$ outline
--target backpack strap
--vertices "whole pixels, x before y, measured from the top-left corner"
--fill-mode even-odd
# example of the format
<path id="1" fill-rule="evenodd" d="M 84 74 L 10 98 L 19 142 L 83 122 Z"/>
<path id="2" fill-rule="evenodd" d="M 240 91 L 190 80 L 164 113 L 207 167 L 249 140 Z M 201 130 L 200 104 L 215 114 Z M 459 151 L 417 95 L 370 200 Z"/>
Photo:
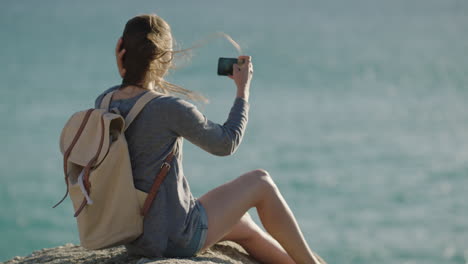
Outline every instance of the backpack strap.
<path id="1" fill-rule="evenodd" d="M 153 202 L 155 199 L 158 193 L 159 188 L 166 177 L 168 173 L 171 168 L 171 163 L 174 157 L 174 149 L 172 149 L 161 165 L 160 170 L 156 176 L 152 186 L 144 203 L 143 207 L 140 212 L 142 216 L 146 216 L 146 215 L 151 207 Z"/>
<path id="2" fill-rule="evenodd" d="M 125 130 L 127 129 L 136 117 L 141 111 L 145 106 L 146 104 L 155 98 L 161 96 L 159 95 L 162 95 L 152 91 L 147 91 L 144 95 L 140 97 L 127 115 L 125 119 Z"/>
<path id="3" fill-rule="evenodd" d="M 115 91 L 114 91 L 107 93 L 104 97 L 101 102 L 100 108 L 103 109 L 104 109 L 108 110 L 109 108 L 110 103 L 113 95 Z"/>
<path id="4" fill-rule="evenodd" d="M 91 184 L 89 180 L 90 173 L 91 171 L 91 167 L 95 165 L 96 161 L 97 161 L 102 148 L 105 136 L 105 127 L 104 129 L 105 123 L 102 114 L 100 119 L 102 128 L 101 132 L 100 141 L 98 149 L 95 155 L 94 156 L 83 169 L 84 175 L 83 179 L 84 181 L 84 186 L 87 193 L 90 194 L 91 192 Z M 83 201 L 78 210 L 75 212 L 74 217 L 77 217 L 88 203 L 87 202 L 86 197 L 84 197 Z"/>
<path id="5" fill-rule="evenodd" d="M 84 129 L 87 124 L 90 117 L 94 109 L 88 109 L 81 123 L 79 128 L 72 141 L 72 142 L 65 152 L 64 154 L 64 158 L 63 163 L 65 177 L 66 187 L 66 192 L 64 196 L 58 203 L 53 206 L 53 208 L 55 208 L 64 201 L 67 196 L 68 196 L 69 190 L 68 169 L 68 159 L 74 147 L 81 135 Z"/>
<path id="6" fill-rule="evenodd" d="M 138 115 L 148 102 L 161 95 L 157 93 L 152 91 L 147 91 L 144 95 L 140 97 L 127 115 L 125 119 L 125 126 L 124 130 L 126 130 L 136 117 Z M 114 91 L 107 93 L 104 97 L 101 102 L 100 108 L 103 109 L 109 110 L 110 103 L 113 95 L 115 91 Z"/>

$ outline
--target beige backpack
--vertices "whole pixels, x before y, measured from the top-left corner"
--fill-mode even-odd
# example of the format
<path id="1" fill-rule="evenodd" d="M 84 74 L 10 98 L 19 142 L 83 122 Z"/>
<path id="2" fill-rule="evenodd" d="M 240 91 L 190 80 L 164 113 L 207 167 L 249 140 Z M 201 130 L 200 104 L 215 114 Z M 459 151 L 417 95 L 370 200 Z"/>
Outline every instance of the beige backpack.
<path id="1" fill-rule="evenodd" d="M 64 158 L 64 169 L 67 192 L 62 200 L 54 206 L 54 208 L 62 202 L 69 193 L 72 200 L 79 231 L 81 245 L 88 249 L 100 249 L 128 243 L 132 241 L 143 233 L 143 218 L 148 211 L 157 193 L 159 187 L 169 170 L 173 155 L 172 151 L 165 159 L 149 193 L 142 192 L 134 187 L 130 158 L 124 132 L 147 103 L 159 95 L 154 92 L 150 91 L 140 97 L 125 119 L 120 115 L 108 111 L 113 92 L 109 93 L 103 98 L 100 109 L 91 109 L 73 114 L 66 124 L 62 131 L 60 139 L 60 148 Z"/>

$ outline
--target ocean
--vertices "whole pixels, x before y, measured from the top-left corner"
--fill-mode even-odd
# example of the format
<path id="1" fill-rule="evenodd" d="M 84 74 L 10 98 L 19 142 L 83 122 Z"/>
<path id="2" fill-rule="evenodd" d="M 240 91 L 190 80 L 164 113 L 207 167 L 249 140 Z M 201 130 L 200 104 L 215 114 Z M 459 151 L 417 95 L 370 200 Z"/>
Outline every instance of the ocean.
<path id="1" fill-rule="evenodd" d="M 468 80 L 468 2 L 460 0 L 348 0 L 168 1 L 101 1 L 3 0 L 0 12 L 0 106 L 1 118 L 0 141 L 0 262 L 38 249 L 79 242 L 70 199 L 56 209 L 50 208 L 64 193 L 62 158 L 58 145 L 61 129 L 72 112 L 92 107 L 96 96 L 105 89 L 120 82 L 112 52 L 127 20 L 140 13 L 156 13 L 170 23 L 179 48 L 187 48 L 217 31 L 227 33 L 240 44 L 245 54 L 252 56 L 255 71 L 251 89 L 249 124 L 242 145 L 233 156 L 219 158 L 206 153 L 186 140 L 184 146 L 184 170 L 196 197 L 243 173 L 256 168 L 268 169 L 294 212 L 310 246 L 330 263 L 468 264 Z M 216 39 L 193 51 L 190 58 L 181 58 L 169 77 L 169 81 L 204 94 L 212 102 L 198 107 L 211 121 L 224 122 L 234 99 L 235 87 L 230 78 L 216 76 L 217 57 L 237 57 L 237 51 L 225 39 Z"/>

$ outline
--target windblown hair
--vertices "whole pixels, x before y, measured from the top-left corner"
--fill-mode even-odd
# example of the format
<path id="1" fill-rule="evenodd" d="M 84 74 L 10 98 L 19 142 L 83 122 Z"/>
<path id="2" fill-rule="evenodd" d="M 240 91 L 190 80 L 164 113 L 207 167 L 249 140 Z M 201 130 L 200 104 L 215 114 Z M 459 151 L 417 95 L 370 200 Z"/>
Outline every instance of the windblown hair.
<path id="1" fill-rule="evenodd" d="M 173 66 L 173 60 L 174 54 L 179 52 L 173 50 L 173 40 L 170 26 L 165 20 L 154 14 L 145 14 L 134 17 L 127 22 L 122 36 L 123 40 L 122 46 L 126 51 L 123 60 L 123 65 L 126 71 L 122 84 L 124 86 L 134 85 L 145 88 L 150 87 L 149 84 L 154 81 L 156 91 L 166 94 L 172 94 L 174 93 L 182 95 L 189 99 L 206 102 L 207 99 L 197 93 L 168 82 L 164 80 L 164 77 Z"/>

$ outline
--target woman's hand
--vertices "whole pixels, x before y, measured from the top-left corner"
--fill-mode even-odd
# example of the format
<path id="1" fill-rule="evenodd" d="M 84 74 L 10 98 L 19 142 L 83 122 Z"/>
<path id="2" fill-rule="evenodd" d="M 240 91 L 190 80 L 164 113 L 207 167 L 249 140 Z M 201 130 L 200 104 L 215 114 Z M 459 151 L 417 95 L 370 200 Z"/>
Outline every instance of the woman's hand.
<path id="1" fill-rule="evenodd" d="M 115 49 L 115 53 L 118 70 L 121 77 L 124 78 L 126 71 L 126 70 L 123 66 L 123 57 L 126 51 L 125 49 L 122 49 L 122 42 L 123 42 L 122 38 L 119 38 Z"/>
<path id="2" fill-rule="evenodd" d="M 243 60 L 243 64 L 240 65 L 236 64 L 233 65 L 233 75 L 229 75 L 229 78 L 233 79 L 237 87 L 237 97 L 243 98 L 244 100 L 248 101 L 249 96 L 250 84 L 253 74 L 253 67 L 250 56 L 239 56 L 238 59 Z"/>

